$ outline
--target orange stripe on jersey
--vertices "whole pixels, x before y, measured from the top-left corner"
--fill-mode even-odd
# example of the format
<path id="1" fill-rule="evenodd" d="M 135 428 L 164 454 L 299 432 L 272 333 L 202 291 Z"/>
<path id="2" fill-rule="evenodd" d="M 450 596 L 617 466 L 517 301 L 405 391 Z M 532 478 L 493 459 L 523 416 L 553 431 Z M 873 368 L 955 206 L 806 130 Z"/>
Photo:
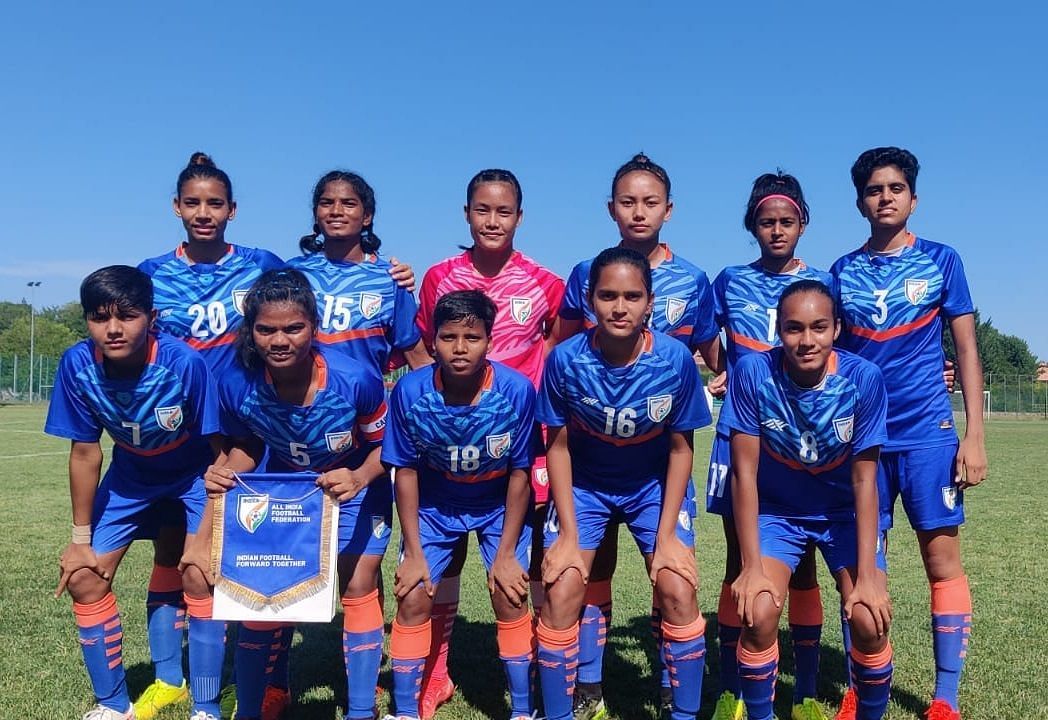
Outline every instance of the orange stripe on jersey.
<path id="1" fill-rule="evenodd" d="M 906 239 L 904 246 L 911 247 L 915 245 L 916 237 L 914 233 L 908 231 Z M 869 240 L 864 244 L 861 249 L 868 253 L 869 251 Z"/>
<path id="2" fill-rule="evenodd" d="M 313 359 L 313 364 L 317 371 L 317 376 L 315 392 L 326 389 L 327 381 L 327 364 L 320 352 L 312 351 Z M 273 379 L 267 368 L 264 371 L 264 379 L 267 384 L 273 385 Z"/>
<path id="3" fill-rule="evenodd" d="M 503 477 L 509 474 L 509 470 L 505 468 L 501 469 L 495 470 L 484 473 L 471 475 L 454 474 L 450 472 L 445 471 L 444 475 L 449 481 L 470 484 L 487 481 Z"/>
<path id="4" fill-rule="evenodd" d="M 379 441 L 383 438 L 387 408 L 385 401 L 383 401 L 375 412 L 369 415 L 361 416 L 357 418 L 358 427 L 365 440 L 372 442 Z"/>
<path id="5" fill-rule="evenodd" d="M 739 345 L 755 351 L 762 352 L 772 349 L 773 346 L 766 344 L 736 332 L 728 332 L 729 338 Z"/>
<path id="6" fill-rule="evenodd" d="M 331 344 L 349 340 L 354 340 L 367 337 L 380 336 L 384 334 L 385 330 L 379 326 L 375 328 L 367 328 L 359 330 L 349 330 L 333 333 L 318 332 L 317 337 L 318 341 L 325 344 Z"/>
<path id="7" fill-rule="evenodd" d="M 658 436 L 665 430 L 661 425 L 644 434 L 628 438 L 621 438 L 613 437 L 600 433 L 594 431 L 580 422 L 575 421 L 572 426 L 591 436 L 596 438 L 604 442 L 620 447 L 639 444 Z"/>
<path id="8" fill-rule="evenodd" d="M 851 453 L 847 452 L 829 464 L 817 467 L 813 467 L 782 456 L 773 451 L 768 444 L 762 441 L 762 447 L 773 459 L 795 470 L 807 472 L 813 475 L 818 475 L 835 469 L 839 467 L 851 457 Z"/>
<path id="9" fill-rule="evenodd" d="M 197 350 L 222 346 L 232 344 L 236 341 L 236 335 L 231 333 L 207 339 L 187 338 L 185 341 L 189 346 Z"/>
<path id="10" fill-rule="evenodd" d="M 178 246 L 175 251 L 175 256 L 176 258 L 185 260 L 189 264 L 194 264 L 192 260 L 188 256 L 186 252 L 186 244 L 184 243 Z M 230 256 L 234 253 L 234 247 L 231 243 L 223 258 L 216 264 L 219 264 L 226 258 Z"/>
<path id="11" fill-rule="evenodd" d="M 669 334 L 674 337 L 683 336 L 690 336 L 694 330 L 694 326 L 682 326 L 675 329 L 671 332 Z"/>
<path id="12" fill-rule="evenodd" d="M 878 342 L 882 342 L 902 336 L 927 325 L 933 321 L 939 312 L 939 308 L 937 307 L 925 315 L 912 322 L 889 329 L 890 330 L 880 331 L 854 326 L 850 328 L 852 334 Z"/>
<path id="13" fill-rule="evenodd" d="M 165 453 L 174 449 L 186 442 L 191 435 L 187 432 L 179 438 L 172 442 L 157 448 L 149 449 L 137 448 L 119 441 L 114 440 L 115 444 L 128 451 L 136 455 L 146 457 L 156 456 Z"/>

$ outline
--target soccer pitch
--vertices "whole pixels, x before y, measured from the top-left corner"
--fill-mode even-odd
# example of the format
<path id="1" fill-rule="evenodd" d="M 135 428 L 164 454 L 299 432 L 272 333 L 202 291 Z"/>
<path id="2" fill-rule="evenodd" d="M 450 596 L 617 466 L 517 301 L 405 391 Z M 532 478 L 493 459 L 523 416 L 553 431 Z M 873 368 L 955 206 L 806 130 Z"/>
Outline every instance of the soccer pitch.
<path id="1" fill-rule="evenodd" d="M 1043 600 L 1048 581 L 1044 518 L 1048 517 L 1048 422 L 996 420 L 988 421 L 989 481 L 966 495 L 969 522 L 962 532 L 962 547 L 974 597 L 974 628 L 961 693 L 961 706 L 967 719 L 1039 717 L 1048 712 L 1048 683 L 1040 650 L 1048 644 L 1048 605 Z M 92 696 L 82 663 L 68 597 L 53 599 L 58 557 L 69 537 L 70 516 L 66 467 L 67 442 L 42 435 L 43 407 L 0 407 L 0 466 L 6 498 L 0 507 L 0 556 L 5 557 L 0 595 L 0 680 L 5 718 L 78 718 L 91 704 Z M 655 719 L 656 682 L 651 673 L 652 644 L 649 632 L 650 586 L 631 538 L 620 536 L 620 561 L 614 584 L 614 616 L 606 656 L 604 691 L 612 717 L 627 720 Z M 889 719 L 919 719 L 929 699 L 934 679 L 926 582 L 914 538 L 899 510 L 889 546 L 890 588 L 896 616 L 892 631 L 896 668 Z M 494 624 L 479 556 L 470 552 L 451 652 L 451 674 L 460 688 L 456 698 L 437 713 L 441 720 L 505 719 L 504 680 L 495 647 Z M 292 688 L 297 699 L 285 718 L 335 718 L 345 697 L 339 618 L 328 626 L 301 625 L 292 652 Z M 130 693 L 135 696 L 153 679 L 146 643 L 144 599 L 152 559 L 149 544 L 139 542 L 128 555 L 115 583 L 124 623 L 124 657 Z M 710 651 L 701 718 L 709 717 L 718 688 L 715 611 L 725 551 L 718 518 L 702 514 L 697 525 L 697 553 L 702 579 L 700 606 L 709 620 Z M 825 568 L 819 569 L 826 611 L 819 696 L 833 710 L 843 691 L 844 669 L 835 591 Z M 779 718 L 788 718 L 793 679 L 788 634 L 782 632 L 783 653 L 776 707 Z M 708 429 L 696 435 L 695 477 L 701 494 L 712 433 Z M 185 720 L 187 708 L 168 709 L 160 718 Z M 395 552 L 391 549 L 384 564 L 389 588 Z M 379 682 L 387 691 L 391 682 L 387 664 Z M 386 597 L 386 619 L 393 618 L 393 601 Z"/>

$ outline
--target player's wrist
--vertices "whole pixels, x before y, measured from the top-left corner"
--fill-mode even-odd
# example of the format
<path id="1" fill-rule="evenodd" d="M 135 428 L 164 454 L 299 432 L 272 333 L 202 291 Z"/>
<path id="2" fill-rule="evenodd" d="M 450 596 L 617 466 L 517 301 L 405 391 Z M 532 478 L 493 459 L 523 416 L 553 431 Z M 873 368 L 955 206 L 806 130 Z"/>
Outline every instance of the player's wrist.
<path id="1" fill-rule="evenodd" d="M 72 526 L 71 541 L 72 544 L 81 545 L 91 545 L 92 533 L 90 524 L 84 525 L 78 525 L 74 523 Z"/>

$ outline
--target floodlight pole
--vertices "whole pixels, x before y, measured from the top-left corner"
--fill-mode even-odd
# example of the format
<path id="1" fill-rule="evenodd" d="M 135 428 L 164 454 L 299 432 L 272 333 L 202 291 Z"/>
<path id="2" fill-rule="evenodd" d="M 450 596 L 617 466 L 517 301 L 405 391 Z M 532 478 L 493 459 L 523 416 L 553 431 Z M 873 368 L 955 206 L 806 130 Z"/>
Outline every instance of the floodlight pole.
<path id="1" fill-rule="evenodd" d="M 29 392 L 28 400 L 31 405 L 33 400 L 34 365 L 35 343 L 35 312 L 34 305 L 36 289 L 41 285 L 41 281 L 31 281 L 26 284 L 30 289 L 30 345 L 29 368 L 29 381 L 28 386 Z"/>

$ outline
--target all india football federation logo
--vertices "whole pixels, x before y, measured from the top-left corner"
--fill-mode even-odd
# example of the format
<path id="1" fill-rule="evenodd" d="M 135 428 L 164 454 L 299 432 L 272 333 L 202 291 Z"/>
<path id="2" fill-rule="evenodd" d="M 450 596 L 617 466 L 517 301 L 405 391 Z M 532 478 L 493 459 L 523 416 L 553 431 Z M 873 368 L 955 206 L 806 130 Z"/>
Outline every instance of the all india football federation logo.
<path id="1" fill-rule="evenodd" d="M 326 433 L 325 438 L 328 450 L 333 453 L 338 454 L 348 451 L 353 447 L 354 443 L 353 435 L 352 431 L 342 431 L 344 432 Z"/>
<path id="2" fill-rule="evenodd" d="M 244 314 L 244 302 L 248 294 L 249 290 L 234 290 L 232 293 L 232 299 L 235 311 L 243 316 Z"/>
<path id="3" fill-rule="evenodd" d="M 692 519 L 688 509 L 680 509 L 678 516 L 678 522 L 681 528 L 686 531 L 690 531 L 692 526 Z"/>
<path id="4" fill-rule="evenodd" d="M 238 495 L 237 516 L 238 524 L 246 531 L 252 534 L 258 529 L 268 516 L 269 500 L 269 495 Z"/>
<path id="5" fill-rule="evenodd" d="M 662 395 L 648 397 L 647 402 L 647 415 L 654 423 L 661 423 L 668 416 L 672 409 L 673 403 L 673 399 L 671 394 L 664 394 Z"/>
<path id="6" fill-rule="evenodd" d="M 530 298 L 524 297 L 510 297 L 510 311 L 513 318 L 518 324 L 524 325 L 532 314 L 532 302 Z"/>
<path id="7" fill-rule="evenodd" d="M 675 325 L 682 317 L 687 306 L 687 302 L 682 299 L 674 297 L 670 297 L 666 299 L 665 316 L 668 324 Z"/>
<path id="8" fill-rule="evenodd" d="M 947 510 L 953 511 L 956 507 L 958 496 L 957 486 L 951 485 L 946 487 L 941 488 L 943 503 Z"/>
<path id="9" fill-rule="evenodd" d="M 500 459 L 506 454 L 510 447 L 511 441 L 511 434 L 507 432 L 502 434 L 486 436 L 486 447 L 488 455 L 494 459 Z"/>
<path id="10" fill-rule="evenodd" d="M 851 442 L 853 436 L 854 422 L 854 416 L 847 416 L 849 417 L 834 419 L 833 423 L 834 430 L 837 438 L 843 445 Z"/>
<path id="11" fill-rule="evenodd" d="M 177 406 L 159 407 L 155 408 L 154 413 L 157 422 L 161 429 L 170 432 L 176 432 L 183 422 L 183 417 L 182 407 Z"/>
<path id="12" fill-rule="evenodd" d="M 367 319 L 371 319 L 378 314 L 382 306 L 382 296 L 374 293 L 362 292 L 360 295 L 359 308 L 362 315 Z"/>
<path id="13" fill-rule="evenodd" d="M 906 279 L 904 289 L 906 298 L 914 306 L 918 305 L 923 301 L 927 294 L 928 288 L 928 281 L 925 279 Z"/>

